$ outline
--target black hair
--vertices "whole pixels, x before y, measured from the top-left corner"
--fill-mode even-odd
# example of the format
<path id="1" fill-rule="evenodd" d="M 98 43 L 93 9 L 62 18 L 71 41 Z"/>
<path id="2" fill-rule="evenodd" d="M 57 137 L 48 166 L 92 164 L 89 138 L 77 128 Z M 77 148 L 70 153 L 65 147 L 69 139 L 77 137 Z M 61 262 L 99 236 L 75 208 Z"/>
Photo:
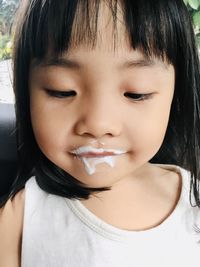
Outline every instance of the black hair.
<path id="1" fill-rule="evenodd" d="M 96 43 L 98 24 L 99 8 L 102 2 L 106 3 L 110 9 L 113 20 L 113 37 L 117 35 L 116 23 L 118 19 L 118 6 L 120 5 L 123 16 L 128 38 L 133 49 L 139 49 L 148 57 L 155 56 L 167 61 L 175 67 L 176 74 L 175 89 L 168 126 L 164 140 L 157 154 L 152 158 L 150 162 L 166 164 L 174 164 L 191 171 L 191 186 L 190 197 L 192 193 L 196 199 L 194 204 L 200 207 L 199 191 L 200 169 L 199 159 L 200 153 L 200 104 L 199 63 L 198 52 L 191 20 L 186 7 L 182 0 L 75 0 L 23 0 L 20 5 L 15 33 L 14 52 L 14 89 L 16 100 L 16 109 L 17 123 L 16 127 L 19 159 L 20 163 L 18 174 L 6 198 L 13 196 L 22 188 L 31 175 L 35 175 L 37 182 L 42 189 L 50 193 L 70 198 L 87 199 L 91 193 L 106 190 L 110 188 L 89 188 L 50 161 L 40 150 L 36 142 L 31 125 L 29 101 L 28 79 L 31 59 L 35 59 L 40 62 L 50 55 L 56 58 L 73 45 L 78 45 L 82 42 L 94 47 Z"/>

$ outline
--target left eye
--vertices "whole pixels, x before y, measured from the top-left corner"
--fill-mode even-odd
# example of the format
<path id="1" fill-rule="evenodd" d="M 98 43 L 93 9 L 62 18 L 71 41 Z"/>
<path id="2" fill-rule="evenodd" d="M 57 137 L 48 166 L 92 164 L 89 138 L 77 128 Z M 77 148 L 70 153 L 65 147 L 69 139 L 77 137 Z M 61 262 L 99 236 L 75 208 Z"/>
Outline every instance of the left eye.
<path id="1" fill-rule="evenodd" d="M 124 92 L 124 96 L 132 99 L 135 101 L 142 101 L 148 99 L 152 96 L 152 93 L 145 94 L 141 94 L 135 93 L 126 92 L 125 94 Z"/>
<path id="2" fill-rule="evenodd" d="M 49 96 L 57 98 L 63 98 L 72 97 L 76 95 L 76 92 L 72 90 L 66 91 L 61 91 L 49 89 L 45 89 L 46 92 Z"/>

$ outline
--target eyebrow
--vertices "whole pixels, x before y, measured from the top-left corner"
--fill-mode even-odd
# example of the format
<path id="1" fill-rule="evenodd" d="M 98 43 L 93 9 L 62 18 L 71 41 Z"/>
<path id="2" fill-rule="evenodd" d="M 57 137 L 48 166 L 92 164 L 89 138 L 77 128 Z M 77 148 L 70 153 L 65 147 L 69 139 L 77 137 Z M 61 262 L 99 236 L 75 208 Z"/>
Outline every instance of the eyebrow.
<path id="1" fill-rule="evenodd" d="M 47 67 L 56 66 L 66 68 L 66 69 L 79 70 L 84 68 L 84 64 L 81 63 L 75 60 L 64 58 L 53 58 L 51 59 L 47 59 L 43 61 L 37 61 L 33 62 L 32 66 L 33 68 L 38 66 L 43 67 Z M 156 61 L 155 59 L 147 58 L 143 58 L 134 60 L 133 59 L 127 60 L 122 63 L 121 62 L 118 66 L 119 69 L 127 69 L 145 67 L 150 67 L 158 65 L 160 65 L 166 68 L 166 66 L 164 62 L 162 61 Z"/>

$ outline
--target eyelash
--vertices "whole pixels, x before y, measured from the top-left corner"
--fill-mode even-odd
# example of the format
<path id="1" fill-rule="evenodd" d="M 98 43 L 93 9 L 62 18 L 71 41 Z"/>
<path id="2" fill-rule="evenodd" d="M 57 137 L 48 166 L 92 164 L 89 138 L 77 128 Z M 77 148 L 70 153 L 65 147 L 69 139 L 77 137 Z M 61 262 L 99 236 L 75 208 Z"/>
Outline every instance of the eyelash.
<path id="1" fill-rule="evenodd" d="M 45 89 L 46 93 L 51 97 L 60 98 L 64 98 L 71 97 L 76 95 L 76 92 L 74 91 L 60 91 L 48 89 Z"/>
<path id="2" fill-rule="evenodd" d="M 61 98 L 66 98 L 71 97 L 76 95 L 76 92 L 74 91 L 60 91 L 48 89 L 45 89 L 47 93 L 50 97 L 60 98 L 63 99 Z M 132 93 L 126 92 L 128 93 L 124 93 L 124 96 L 129 98 L 133 100 L 134 101 L 143 101 L 149 99 L 152 95 L 152 93 L 144 94 Z"/>
<path id="3" fill-rule="evenodd" d="M 153 93 L 142 94 L 136 93 L 132 93 L 126 92 L 128 93 L 124 93 L 124 96 L 129 98 L 132 99 L 132 100 L 137 102 L 146 100 L 152 97 Z"/>

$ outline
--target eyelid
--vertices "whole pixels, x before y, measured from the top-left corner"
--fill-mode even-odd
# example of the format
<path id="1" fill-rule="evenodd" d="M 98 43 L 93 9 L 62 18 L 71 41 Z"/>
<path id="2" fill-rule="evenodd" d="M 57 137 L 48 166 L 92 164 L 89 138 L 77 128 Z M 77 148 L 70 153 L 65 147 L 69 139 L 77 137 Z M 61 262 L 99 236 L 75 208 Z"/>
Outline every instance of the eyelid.
<path id="1" fill-rule="evenodd" d="M 125 95 L 124 96 L 129 98 L 136 102 L 143 101 L 149 99 L 153 96 L 154 93 L 145 93 L 147 94 L 143 93 L 135 93 L 127 92 L 123 94 Z"/>
<path id="2" fill-rule="evenodd" d="M 47 88 L 44 88 L 46 93 L 51 97 L 58 98 L 67 98 L 71 97 L 76 96 L 77 93 L 73 90 L 64 91 L 51 89 Z M 128 92 L 124 93 L 124 96 L 129 98 L 135 102 L 139 102 L 144 101 L 152 97 L 153 93 L 137 93 Z"/>
<path id="3" fill-rule="evenodd" d="M 51 89 L 45 88 L 45 92 L 51 97 L 60 98 L 64 98 L 71 97 L 76 95 L 76 92 L 73 90 L 63 91 Z"/>

